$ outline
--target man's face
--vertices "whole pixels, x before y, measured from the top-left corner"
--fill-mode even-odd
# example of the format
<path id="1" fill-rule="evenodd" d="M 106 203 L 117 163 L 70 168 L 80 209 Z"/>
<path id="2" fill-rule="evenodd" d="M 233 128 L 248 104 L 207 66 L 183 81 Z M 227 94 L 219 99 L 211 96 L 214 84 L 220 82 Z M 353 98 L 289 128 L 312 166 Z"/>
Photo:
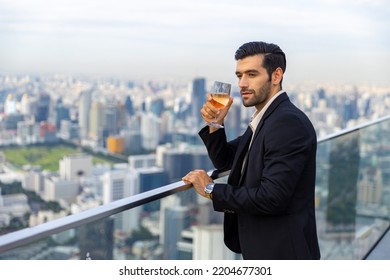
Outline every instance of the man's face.
<path id="1" fill-rule="evenodd" d="M 247 107 L 255 106 L 257 110 L 261 110 L 264 106 L 272 97 L 276 92 L 271 91 L 271 85 L 270 78 L 266 70 L 262 65 L 263 59 L 263 55 L 254 55 L 241 59 L 237 61 L 236 70 L 236 76 L 238 77 L 241 96 L 242 96 L 242 101 L 244 106 Z"/>

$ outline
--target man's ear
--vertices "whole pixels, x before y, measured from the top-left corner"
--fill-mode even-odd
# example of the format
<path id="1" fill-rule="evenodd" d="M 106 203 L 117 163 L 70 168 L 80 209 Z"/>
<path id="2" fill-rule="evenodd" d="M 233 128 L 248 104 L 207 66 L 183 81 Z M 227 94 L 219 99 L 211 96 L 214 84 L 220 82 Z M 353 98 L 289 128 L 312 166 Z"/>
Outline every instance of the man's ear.
<path id="1" fill-rule="evenodd" d="M 276 68 L 274 72 L 272 74 L 272 84 L 275 86 L 281 83 L 283 76 L 283 70 L 279 67 L 277 68 Z"/>

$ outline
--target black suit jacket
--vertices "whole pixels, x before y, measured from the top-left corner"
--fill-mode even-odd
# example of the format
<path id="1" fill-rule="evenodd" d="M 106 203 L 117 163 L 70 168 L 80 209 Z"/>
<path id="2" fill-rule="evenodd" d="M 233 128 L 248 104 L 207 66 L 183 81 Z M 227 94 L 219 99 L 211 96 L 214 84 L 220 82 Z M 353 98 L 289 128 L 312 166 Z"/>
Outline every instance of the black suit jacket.
<path id="1" fill-rule="evenodd" d="M 316 134 L 312 124 L 305 114 L 291 103 L 286 93 L 282 93 L 272 103 L 265 113 L 257 128 L 243 169 L 242 160 L 246 152 L 245 148 L 251 137 L 250 129 L 233 141 L 227 142 L 225 131 L 221 129 L 211 134 L 208 131 L 208 127 L 203 128 L 199 134 L 205 144 L 214 166 L 219 170 L 231 170 L 227 184 L 216 184 L 213 191 L 213 206 L 216 211 L 225 212 L 224 219 L 224 241 L 228 248 L 237 253 L 242 253 L 244 259 L 320 259 L 320 254 L 316 230 L 314 198 L 316 166 L 316 151 L 317 143 Z"/>

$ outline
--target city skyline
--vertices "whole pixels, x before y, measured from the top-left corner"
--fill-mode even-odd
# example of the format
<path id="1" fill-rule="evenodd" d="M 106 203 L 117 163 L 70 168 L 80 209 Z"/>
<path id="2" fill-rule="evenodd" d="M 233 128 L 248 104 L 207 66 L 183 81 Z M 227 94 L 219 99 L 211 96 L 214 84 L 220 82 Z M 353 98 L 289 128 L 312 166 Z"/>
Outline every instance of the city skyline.
<path id="1" fill-rule="evenodd" d="M 234 52 L 243 42 L 261 40 L 277 43 L 287 54 L 286 82 L 316 81 L 320 82 L 388 84 L 386 68 L 390 61 L 389 38 L 390 25 L 388 15 L 390 4 L 383 0 L 335 1 L 279 1 L 275 4 L 262 1 L 186 1 L 172 0 L 163 2 L 152 0 L 141 2 L 119 0 L 114 2 L 105 0 L 91 1 L 55 1 L 41 0 L 32 2 L 19 0 L 0 0 L 0 73 L 26 73 L 41 74 L 48 73 L 116 76 L 134 79 L 190 79 L 197 76 L 204 76 L 208 78 L 236 82 Z"/>

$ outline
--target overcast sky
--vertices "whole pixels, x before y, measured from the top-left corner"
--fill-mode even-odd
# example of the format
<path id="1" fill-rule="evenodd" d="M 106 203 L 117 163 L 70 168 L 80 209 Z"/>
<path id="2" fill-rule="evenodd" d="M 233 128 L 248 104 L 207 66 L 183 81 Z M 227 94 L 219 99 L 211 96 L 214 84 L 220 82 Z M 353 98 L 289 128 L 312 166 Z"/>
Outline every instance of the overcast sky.
<path id="1" fill-rule="evenodd" d="M 287 54 L 287 69 L 285 79 L 294 82 L 308 81 L 352 83 L 366 82 L 390 85 L 390 0 L 330 0 L 326 1 L 308 0 L 282 0 L 276 1 L 246 0 L 76 0 L 0 0 L 0 73 L 18 72 L 80 74 L 98 74 L 139 79 L 157 78 L 188 79 L 199 76 L 208 78 L 235 81 L 235 69 L 234 52 L 242 43 L 257 40 L 277 43 Z"/>

